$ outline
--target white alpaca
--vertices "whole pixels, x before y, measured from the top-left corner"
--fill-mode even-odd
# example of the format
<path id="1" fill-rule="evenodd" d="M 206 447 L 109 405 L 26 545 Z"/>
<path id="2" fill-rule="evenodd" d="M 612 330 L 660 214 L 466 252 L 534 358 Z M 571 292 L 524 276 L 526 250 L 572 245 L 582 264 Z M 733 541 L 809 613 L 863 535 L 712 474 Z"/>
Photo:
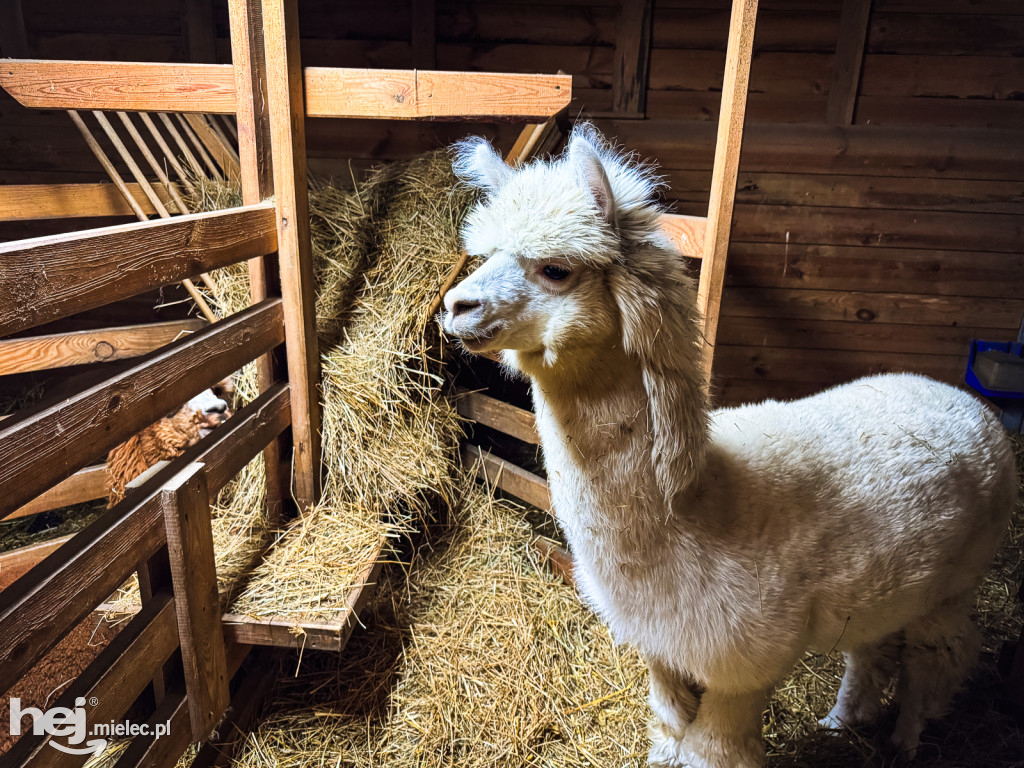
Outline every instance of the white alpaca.
<path id="1" fill-rule="evenodd" d="M 807 649 L 843 651 L 847 666 L 836 705 L 822 723 L 831 727 L 862 723 L 878 713 L 882 689 L 901 665 L 897 696 L 901 710 L 892 741 L 912 756 L 927 718 L 940 716 L 977 655 L 977 633 L 968 616 L 972 597 L 1005 529 L 1016 491 L 1012 451 L 995 418 L 970 395 L 915 375 L 886 375 L 862 379 L 792 403 L 769 402 L 708 413 L 693 285 L 679 255 L 659 233 L 651 172 L 616 154 L 589 125 L 575 130 L 565 156 L 512 171 L 483 139 L 460 144 L 455 170 L 486 195 L 467 217 L 462 236 L 469 252 L 486 258 L 481 268 L 447 294 L 443 327 L 472 351 L 504 350 L 505 363 L 530 377 L 554 510 L 574 555 L 578 588 L 620 641 L 634 643 L 651 667 L 652 764 L 671 766 L 761 766 L 761 716 L 770 691 Z"/>

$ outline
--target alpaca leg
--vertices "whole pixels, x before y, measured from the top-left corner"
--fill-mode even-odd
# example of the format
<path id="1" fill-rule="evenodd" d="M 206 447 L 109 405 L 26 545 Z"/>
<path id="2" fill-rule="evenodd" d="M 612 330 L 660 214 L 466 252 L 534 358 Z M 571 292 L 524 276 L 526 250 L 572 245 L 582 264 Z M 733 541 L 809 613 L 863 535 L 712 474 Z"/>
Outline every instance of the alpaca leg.
<path id="1" fill-rule="evenodd" d="M 648 729 L 652 744 L 649 760 L 649 764 L 670 766 L 674 746 L 682 739 L 686 729 L 695 718 L 700 701 L 698 687 L 693 680 L 656 660 L 650 660 L 648 664 L 650 675 L 649 703 L 654 717 Z"/>
<path id="2" fill-rule="evenodd" d="M 768 692 L 760 691 L 737 694 L 720 694 L 711 689 L 702 694 L 696 717 L 688 727 L 682 739 L 668 739 L 652 747 L 649 764 L 674 768 L 760 768 L 764 763 L 764 746 L 761 736 L 762 718 Z"/>
<path id="3" fill-rule="evenodd" d="M 914 757 L 927 719 L 943 716 L 954 694 L 975 662 L 980 648 L 980 634 L 970 618 L 967 605 L 959 603 L 909 625 L 906 629 L 906 642 L 896 697 L 900 707 L 900 712 L 892 738 L 893 743 L 908 760 Z"/>
<path id="4" fill-rule="evenodd" d="M 844 654 L 845 670 L 835 705 L 826 717 L 819 721 L 820 726 L 836 729 L 846 726 L 852 727 L 873 721 L 881 708 L 881 694 L 896 672 L 902 641 L 901 635 L 894 634 L 875 644 L 867 645 Z"/>

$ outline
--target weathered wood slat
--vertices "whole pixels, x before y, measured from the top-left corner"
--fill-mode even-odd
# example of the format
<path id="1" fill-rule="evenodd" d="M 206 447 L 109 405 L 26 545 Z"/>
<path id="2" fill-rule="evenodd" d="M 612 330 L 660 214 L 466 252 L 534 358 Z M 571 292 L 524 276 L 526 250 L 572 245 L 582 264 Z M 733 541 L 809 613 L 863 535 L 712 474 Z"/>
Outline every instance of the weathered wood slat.
<path id="1" fill-rule="evenodd" d="M 144 361 L 107 378 L 73 398 L 43 406 L 3 422 L 0 437 L 0 519 L 87 464 L 104 455 L 107 451 L 197 394 L 283 341 L 281 300 L 268 300 L 166 347 Z"/>
<path id="2" fill-rule="evenodd" d="M 462 446 L 462 463 L 464 467 L 477 466 L 478 477 L 486 483 L 500 489 L 541 509 L 549 510 L 551 506 L 550 495 L 547 482 L 541 478 L 509 462 L 482 451 L 476 445 L 466 444 Z"/>
<path id="3" fill-rule="evenodd" d="M 133 618 L 62 693 L 53 706 L 74 709 L 77 698 L 85 699 L 86 721 L 91 724 L 104 724 L 122 718 L 130 705 L 142 692 L 151 679 L 178 646 L 177 619 L 174 601 L 170 593 L 165 592 L 158 595 Z M 10 765 L 45 766 L 52 768 L 81 765 L 84 757 L 46 748 L 50 735 L 36 736 L 28 731 L 4 756 Z"/>
<path id="4" fill-rule="evenodd" d="M 113 184 L 106 183 L 91 183 L 87 184 L 0 184 L 0 221 L 19 221 L 47 219 L 122 216 L 134 216 L 133 212 Z M 131 183 L 126 185 L 130 193 L 139 203 L 144 213 L 152 215 L 157 212 L 149 201 L 144 197 L 140 185 Z M 171 197 L 165 185 L 153 183 L 153 187 L 164 204 L 169 204 Z"/>
<path id="5" fill-rule="evenodd" d="M 967 297 L 852 291 L 802 290 L 781 288 L 732 287 L 722 307 L 725 313 L 736 317 L 792 318 L 946 326 L 960 325 L 988 328 L 1017 328 L 1024 310 L 1024 299 L 992 299 L 981 301 Z"/>
<path id="6" fill-rule="evenodd" d="M 191 463 L 204 463 L 208 490 L 214 494 L 268 442 L 288 425 L 290 414 L 287 386 L 280 383 L 240 410 L 232 419 L 157 472 L 145 484 L 0 593 L 0 634 L 6 641 L 0 648 L 0 690 L 5 690 L 88 613 L 115 590 L 142 561 L 148 558 L 167 542 L 162 524 L 159 494 L 163 485 Z"/>
<path id="7" fill-rule="evenodd" d="M 193 741 L 204 741 L 223 716 L 230 699 L 224 641 L 220 617 L 220 605 L 210 515 L 209 494 L 203 465 L 197 463 L 189 466 L 162 487 L 160 496 L 174 588 L 174 598 L 179 618 L 177 624 L 186 684 Z"/>
<path id="8" fill-rule="evenodd" d="M 616 39 L 612 91 L 612 108 L 613 112 L 643 114 L 646 108 L 646 95 L 648 87 L 648 67 L 651 54 L 651 26 L 653 15 L 653 0 L 629 0 L 621 4 L 618 33 Z"/>
<path id="9" fill-rule="evenodd" d="M 51 553 L 71 539 L 70 535 L 30 545 L 0 553 L 0 573 L 24 570 L 31 568 Z"/>
<path id="10" fill-rule="evenodd" d="M 866 40 L 870 25 L 871 0 L 843 0 L 839 25 L 839 36 L 831 85 L 829 91 L 827 111 L 827 122 L 836 125 L 850 125 L 853 121 L 862 69 Z"/>
<path id="11" fill-rule="evenodd" d="M 393 119 L 482 119 L 498 117 L 506 119 L 548 118 L 567 106 L 571 98 L 571 76 L 406 70 L 380 70 L 310 67 L 303 70 L 306 99 L 305 114 L 310 117 L 383 117 Z M 0 69 L 0 86 L 26 107 L 41 109 L 76 109 L 223 114 L 236 111 L 235 77 L 230 65 L 7 60 Z"/>
<path id="12" fill-rule="evenodd" d="M 199 318 L 158 323 L 114 327 L 97 330 L 88 330 L 0 340 L 0 375 L 119 360 L 143 355 L 202 328 L 206 324 Z"/>
<path id="13" fill-rule="evenodd" d="M 100 464 L 82 469 L 13 512 L 4 519 L 10 520 L 97 499 L 105 498 L 109 492 L 109 483 L 105 465 Z"/>
<path id="14" fill-rule="evenodd" d="M 973 297 L 972 303 L 979 304 L 983 298 L 1015 299 L 1024 294 L 1024 254 L 853 246 L 733 242 L 731 249 L 727 285 L 757 288 L 782 288 L 872 292 L 883 286 L 887 293 L 923 294 L 944 296 Z"/>
<path id="15" fill-rule="evenodd" d="M 705 216 L 691 216 L 676 214 L 663 214 L 659 221 L 662 230 L 668 235 L 672 242 L 681 253 L 692 258 L 703 258 L 708 220 Z"/>
<path id="16" fill-rule="evenodd" d="M 535 417 L 531 411 L 517 407 L 479 392 L 460 390 L 456 402 L 459 414 L 483 425 L 492 428 L 530 444 L 539 445 L 540 439 L 535 426 Z"/>
<path id="17" fill-rule="evenodd" d="M 157 288 L 209 270 L 273 251 L 278 246 L 272 204 L 263 204 L 225 211 L 187 215 L 166 220 L 122 225 L 83 232 L 0 244 L 0 257 L 5 265 L 0 280 L 0 335 L 4 335 Z"/>
<path id="18" fill-rule="evenodd" d="M 305 73 L 306 114 L 311 117 L 387 118 L 404 120 L 485 118 L 520 119 L 546 119 L 566 107 L 571 99 L 572 79 L 569 75 L 523 75 L 477 72 L 450 72 L 306 67 Z"/>

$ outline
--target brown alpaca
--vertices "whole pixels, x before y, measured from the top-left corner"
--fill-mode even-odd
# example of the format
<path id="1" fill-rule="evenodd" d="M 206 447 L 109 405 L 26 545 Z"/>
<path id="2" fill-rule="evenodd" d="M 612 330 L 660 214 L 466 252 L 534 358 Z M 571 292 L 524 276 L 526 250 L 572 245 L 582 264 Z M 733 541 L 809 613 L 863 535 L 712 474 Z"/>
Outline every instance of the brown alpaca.
<path id="1" fill-rule="evenodd" d="M 175 413 L 159 420 L 112 450 L 107 457 L 106 466 L 110 484 L 108 508 L 123 500 L 127 484 L 159 461 L 168 460 L 181 455 L 185 449 L 195 444 L 211 429 L 223 423 L 232 414 L 226 402 L 235 391 L 231 381 L 227 379 L 190 401 Z"/>

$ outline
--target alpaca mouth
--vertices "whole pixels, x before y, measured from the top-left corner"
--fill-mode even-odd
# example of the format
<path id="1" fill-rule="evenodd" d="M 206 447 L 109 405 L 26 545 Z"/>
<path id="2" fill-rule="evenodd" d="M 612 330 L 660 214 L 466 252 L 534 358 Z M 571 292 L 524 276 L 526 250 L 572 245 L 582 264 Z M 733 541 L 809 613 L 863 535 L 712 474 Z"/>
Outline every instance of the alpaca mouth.
<path id="1" fill-rule="evenodd" d="M 461 335 L 458 338 L 462 345 L 469 351 L 475 353 L 485 351 L 500 331 L 500 327 L 496 326 L 480 333 Z"/>

